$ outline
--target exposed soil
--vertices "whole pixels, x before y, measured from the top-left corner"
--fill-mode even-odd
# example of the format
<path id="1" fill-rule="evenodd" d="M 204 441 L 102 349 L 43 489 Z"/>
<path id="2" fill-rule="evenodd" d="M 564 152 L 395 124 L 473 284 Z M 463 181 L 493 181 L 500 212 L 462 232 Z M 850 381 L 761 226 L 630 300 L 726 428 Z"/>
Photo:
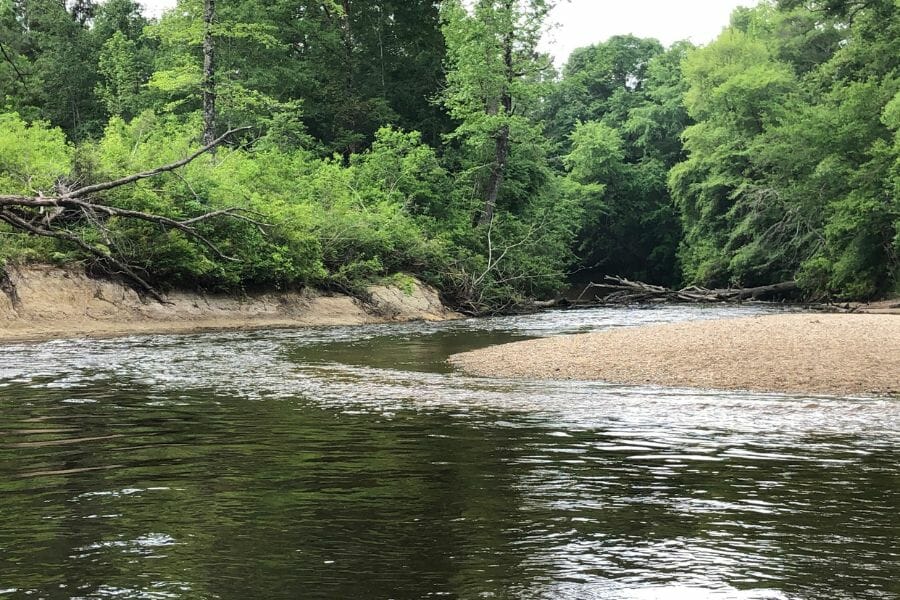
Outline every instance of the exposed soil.
<path id="1" fill-rule="evenodd" d="M 858 313 L 871 314 L 889 314 L 900 315 L 900 299 L 894 298 L 895 299 L 884 300 L 867 303 L 856 303 L 845 305 Z"/>
<path id="2" fill-rule="evenodd" d="M 755 391 L 844 395 L 900 395 L 900 316 L 892 314 L 789 314 L 725 320 L 692 322 L 623 329 L 518 342 L 455 355 L 450 359 L 453 364 L 470 373 L 485 376 L 572 380 L 600 380 L 615 383 Z"/>
<path id="3" fill-rule="evenodd" d="M 368 289 L 371 301 L 366 303 L 345 295 L 329 295 L 312 290 L 231 296 L 181 292 L 169 294 L 167 305 L 144 299 L 129 287 L 117 282 L 90 278 L 83 271 L 45 266 L 32 266 L 25 268 L 9 268 L 0 288 L 0 341 L 31 340 L 67 337 L 105 337 L 146 333 L 170 333 L 225 329 L 247 329 L 328 325 L 349 325 L 395 321 L 452 319 L 458 316 L 443 306 L 436 291 L 416 281 L 408 290 L 379 286 Z"/>

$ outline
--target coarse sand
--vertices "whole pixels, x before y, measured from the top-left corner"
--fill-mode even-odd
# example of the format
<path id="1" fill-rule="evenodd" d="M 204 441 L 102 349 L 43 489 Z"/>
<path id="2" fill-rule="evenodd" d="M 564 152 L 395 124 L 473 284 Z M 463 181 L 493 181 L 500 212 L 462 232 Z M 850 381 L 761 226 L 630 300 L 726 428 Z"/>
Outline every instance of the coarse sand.
<path id="1" fill-rule="evenodd" d="M 484 376 L 570 380 L 599 380 L 614 383 L 772 392 L 825 394 L 830 395 L 900 396 L 900 314 L 785 314 L 736 319 L 701 321 L 609 330 L 593 333 L 545 338 L 496 346 L 451 356 L 450 362 L 468 373 Z"/>

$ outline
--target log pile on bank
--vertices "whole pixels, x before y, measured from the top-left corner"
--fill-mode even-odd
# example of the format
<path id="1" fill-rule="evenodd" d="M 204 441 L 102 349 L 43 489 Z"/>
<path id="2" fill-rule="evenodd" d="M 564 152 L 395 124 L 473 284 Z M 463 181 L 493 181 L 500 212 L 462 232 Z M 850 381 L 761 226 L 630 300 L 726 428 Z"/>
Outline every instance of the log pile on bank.
<path id="1" fill-rule="evenodd" d="M 690 303 L 728 303 L 761 300 L 782 299 L 798 290 L 798 284 L 794 281 L 749 288 L 733 288 L 711 289 L 695 286 L 678 289 L 673 289 L 629 280 L 621 277 L 607 276 L 602 283 L 589 283 L 575 300 L 567 303 L 576 306 L 590 303 L 627 305 L 632 304 L 673 302 Z"/>

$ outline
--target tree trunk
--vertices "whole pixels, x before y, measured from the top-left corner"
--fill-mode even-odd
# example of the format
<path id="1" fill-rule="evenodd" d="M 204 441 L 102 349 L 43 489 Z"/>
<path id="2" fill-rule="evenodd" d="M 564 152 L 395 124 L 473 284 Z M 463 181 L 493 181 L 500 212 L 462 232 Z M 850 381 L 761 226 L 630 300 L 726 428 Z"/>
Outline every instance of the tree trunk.
<path id="1" fill-rule="evenodd" d="M 339 124 L 350 132 L 355 132 L 361 105 L 356 101 L 355 82 L 354 42 L 351 15 L 351 0 L 342 0 L 342 13 L 340 21 L 344 54 L 345 82 L 345 101 L 354 107 L 347 113 L 344 122 Z M 343 149 L 344 158 L 348 165 L 351 156 L 360 150 L 359 142 L 354 139 Z"/>
<path id="2" fill-rule="evenodd" d="M 212 29 L 215 18 L 215 0 L 204 0 L 204 24 L 203 57 L 202 106 L 204 120 L 203 139 L 203 145 L 210 145 L 216 138 L 216 98 L 214 41 Z"/>
<path id="3" fill-rule="evenodd" d="M 490 224 L 493 219 L 499 194 L 503 181 L 510 151 L 510 130 L 508 122 L 501 127 L 495 138 L 495 153 L 490 175 L 485 191 L 483 211 L 477 224 L 482 225 Z M 513 57 L 514 32 L 510 29 L 504 36 L 503 42 L 504 62 L 506 77 L 505 85 L 501 95 L 500 102 L 504 117 L 509 117 L 512 112 L 512 98 L 510 90 L 515 77 Z M 507 2 L 507 11 L 512 11 L 512 2 Z"/>
<path id="4" fill-rule="evenodd" d="M 8 298 L 13 308 L 16 309 L 20 307 L 21 303 L 15 284 L 9 276 L 8 272 L 0 264 L 0 289 Z"/>
<path id="5" fill-rule="evenodd" d="M 508 125 L 504 125 L 501 129 L 496 138 L 495 150 L 495 158 L 487 185 L 485 189 L 484 206 L 478 222 L 479 225 L 487 225 L 493 220 L 496 204 L 503 179 L 510 148 L 509 129 Z"/>

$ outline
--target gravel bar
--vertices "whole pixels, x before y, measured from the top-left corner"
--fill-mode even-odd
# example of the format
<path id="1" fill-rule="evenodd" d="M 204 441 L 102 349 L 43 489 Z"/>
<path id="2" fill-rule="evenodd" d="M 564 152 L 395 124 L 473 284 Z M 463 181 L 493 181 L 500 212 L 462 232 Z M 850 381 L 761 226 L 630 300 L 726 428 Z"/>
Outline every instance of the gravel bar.
<path id="1" fill-rule="evenodd" d="M 863 396 L 900 396 L 900 315 L 882 314 L 785 314 L 736 319 L 690 322 L 609 330 L 593 333 L 554 337 L 501 345 L 455 355 L 449 359 L 452 364 L 471 374 L 490 377 L 571 380 L 599 380 L 612 383 L 770 392 Z"/>

